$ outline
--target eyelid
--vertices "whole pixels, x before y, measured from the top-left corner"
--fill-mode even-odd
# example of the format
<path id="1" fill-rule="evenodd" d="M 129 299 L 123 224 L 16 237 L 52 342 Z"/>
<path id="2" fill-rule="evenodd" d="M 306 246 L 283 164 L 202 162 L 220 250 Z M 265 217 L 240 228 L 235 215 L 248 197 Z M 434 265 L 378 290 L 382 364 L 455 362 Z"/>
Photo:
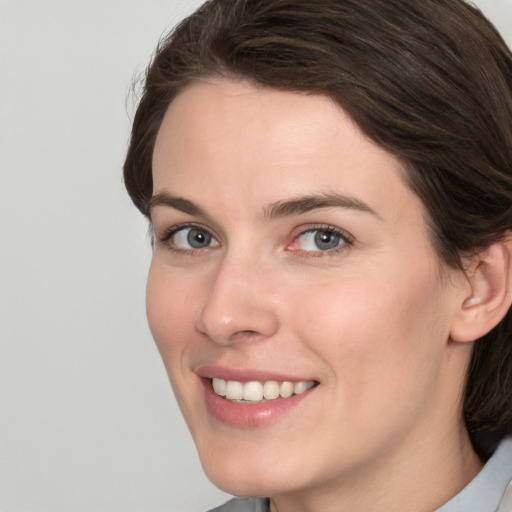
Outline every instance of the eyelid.
<path id="1" fill-rule="evenodd" d="M 185 222 L 181 223 L 175 224 L 164 229 L 162 234 L 159 236 L 157 235 L 158 240 L 164 242 L 168 241 L 175 233 L 183 229 L 190 228 L 196 228 L 204 231 L 208 233 L 212 236 L 216 236 L 211 232 L 211 230 L 204 226 L 198 223 L 192 222 Z"/>

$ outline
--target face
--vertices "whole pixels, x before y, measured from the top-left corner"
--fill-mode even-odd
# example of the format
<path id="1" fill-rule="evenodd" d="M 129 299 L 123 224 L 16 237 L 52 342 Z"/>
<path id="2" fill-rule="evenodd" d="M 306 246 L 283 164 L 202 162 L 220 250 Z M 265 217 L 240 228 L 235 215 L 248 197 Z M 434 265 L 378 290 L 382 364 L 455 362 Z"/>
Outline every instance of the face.
<path id="1" fill-rule="evenodd" d="M 170 104 L 157 138 L 153 162 L 154 194 L 150 209 L 156 238 L 146 294 L 149 325 L 166 367 L 179 404 L 195 442 L 206 474 L 221 488 L 236 495 L 261 496 L 300 492 L 380 473 L 439 443 L 460 422 L 458 405 L 464 370 L 449 341 L 451 323 L 462 301 L 464 280 L 457 271 L 442 267 L 430 245 L 422 205 L 404 183 L 399 161 L 367 139 L 342 110 L 325 97 L 259 88 L 246 82 L 212 81 L 192 85 Z"/>

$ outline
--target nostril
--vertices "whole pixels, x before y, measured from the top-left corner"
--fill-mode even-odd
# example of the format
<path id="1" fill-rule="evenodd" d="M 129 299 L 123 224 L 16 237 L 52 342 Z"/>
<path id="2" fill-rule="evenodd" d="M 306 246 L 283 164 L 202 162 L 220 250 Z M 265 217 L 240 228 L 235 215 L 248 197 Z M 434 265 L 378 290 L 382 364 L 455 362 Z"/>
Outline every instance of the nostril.
<path id="1" fill-rule="evenodd" d="M 255 341 L 265 336 L 262 333 L 255 330 L 241 330 L 233 333 L 230 337 L 230 341 L 234 342 L 251 341 Z"/>

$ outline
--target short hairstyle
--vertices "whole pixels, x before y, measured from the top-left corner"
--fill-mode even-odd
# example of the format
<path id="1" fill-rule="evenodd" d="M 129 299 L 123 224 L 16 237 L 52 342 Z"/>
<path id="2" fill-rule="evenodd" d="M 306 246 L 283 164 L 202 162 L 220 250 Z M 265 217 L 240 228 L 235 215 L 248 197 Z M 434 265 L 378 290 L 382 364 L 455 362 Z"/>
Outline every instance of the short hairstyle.
<path id="1" fill-rule="evenodd" d="M 280 90 L 315 93 L 329 97 L 351 116 L 366 136 L 399 159 L 405 169 L 404 180 L 423 203 L 431 240 L 439 258 L 450 266 L 463 269 L 461 256 L 473 254 L 503 238 L 512 225 L 512 54 L 500 35 L 480 11 L 461 0 L 210 0 L 183 21 L 161 41 L 146 74 L 140 102 L 134 118 L 131 139 L 124 166 L 125 185 L 136 207 L 149 218 L 148 204 L 152 194 L 152 157 L 156 136 L 168 106 L 187 85 L 212 76 L 245 81 Z M 490 455 L 501 438 L 512 433 L 512 317 L 510 310 L 500 324 L 474 344 L 462 405 L 465 423 L 475 448 L 483 458 Z"/>

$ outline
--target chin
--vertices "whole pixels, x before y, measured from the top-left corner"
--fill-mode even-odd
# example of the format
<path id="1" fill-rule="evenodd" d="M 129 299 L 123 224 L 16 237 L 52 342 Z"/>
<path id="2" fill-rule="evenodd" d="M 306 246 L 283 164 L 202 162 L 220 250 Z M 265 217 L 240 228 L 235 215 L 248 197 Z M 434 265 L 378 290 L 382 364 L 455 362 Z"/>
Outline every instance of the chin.
<path id="1" fill-rule="evenodd" d="M 276 453 L 264 455 L 265 449 L 256 447 L 258 452 L 245 450 L 229 449 L 221 450 L 215 455 L 211 449 L 203 453 L 199 452 L 202 466 L 206 475 L 215 486 L 224 491 L 235 496 L 246 498 L 257 498 L 273 496 L 280 494 L 292 492 L 299 488 L 307 486 L 307 482 L 300 480 L 308 476 L 296 469 L 301 467 L 304 469 L 302 464 L 297 464 L 293 457 L 287 457 L 282 454 Z"/>
<path id="2" fill-rule="evenodd" d="M 263 468 L 259 473 L 251 474 L 244 472 L 239 472 L 235 474 L 224 473 L 217 468 L 212 470 L 205 470 L 206 475 L 214 485 L 226 493 L 243 498 L 260 498 L 274 496 L 292 490 L 287 488 L 288 486 L 265 475 Z"/>

